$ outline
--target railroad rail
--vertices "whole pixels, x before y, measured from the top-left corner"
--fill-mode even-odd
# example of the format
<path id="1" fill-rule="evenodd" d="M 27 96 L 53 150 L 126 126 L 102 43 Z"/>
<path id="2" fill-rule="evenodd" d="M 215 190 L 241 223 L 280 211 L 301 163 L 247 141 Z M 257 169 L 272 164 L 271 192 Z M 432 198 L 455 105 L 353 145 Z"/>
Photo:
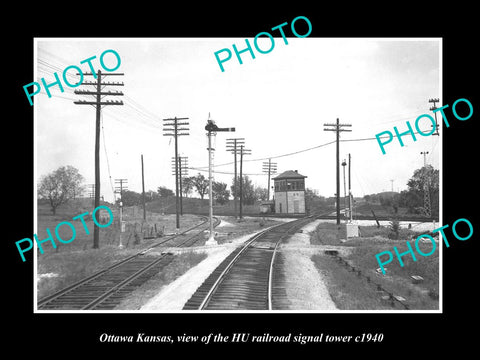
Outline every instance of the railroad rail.
<path id="1" fill-rule="evenodd" d="M 275 282 L 275 256 L 277 248 L 282 241 L 316 218 L 312 215 L 303 218 L 271 227 L 253 236 L 242 246 L 234 250 L 209 276 L 184 305 L 183 310 L 271 310 L 275 308 L 275 300 L 281 289 Z"/>
<path id="2" fill-rule="evenodd" d="M 182 236 L 187 236 L 176 247 L 191 247 L 203 238 L 202 234 L 208 227 L 209 223 L 208 218 L 203 217 L 203 221 L 195 226 L 156 243 L 147 249 L 141 251 L 63 289 L 38 301 L 37 310 L 86 310 L 90 309 L 101 310 L 110 310 L 119 304 L 125 296 L 157 273 L 174 259 L 174 255 L 168 252 L 157 255 L 148 254 L 152 249 Z M 220 220 L 215 217 L 214 227 L 219 226 Z"/>

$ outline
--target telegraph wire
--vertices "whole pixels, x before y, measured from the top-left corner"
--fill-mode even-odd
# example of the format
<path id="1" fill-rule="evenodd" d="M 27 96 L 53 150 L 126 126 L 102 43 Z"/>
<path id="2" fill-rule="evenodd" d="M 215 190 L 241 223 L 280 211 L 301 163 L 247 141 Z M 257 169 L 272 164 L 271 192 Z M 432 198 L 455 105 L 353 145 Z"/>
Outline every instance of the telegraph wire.
<path id="1" fill-rule="evenodd" d="M 125 100 L 124 103 L 126 107 L 112 109 L 112 112 L 116 112 L 129 117 L 130 114 L 126 108 L 130 109 L 139 115 L 145 126 L 156 129 L 161 129 L 161 124 L 157 123 L 160 117 L 154 114 L 129 96 L 125 96 Z M 255 159 L 246 159 L 245 162 L 253 162 L 289 156 L 319 148 L 331 144 L 329 143 L 298 151 L 281 155 Z M 37 58 L 38 62 L 43 66 L 54 70 L 61 73 L 64 72 L 62 68 L 58 66 L 50 64 L 47 60 Z M 340 139 L 340 142 L 352 142 L 376 140 L 376 137 L 368 137 L 370 138 L 350 139 Z M 408 115 L 405 115 L 398 119 L 391 120 L 384 122 L 374 123 L 377 125 L 397 122 L 403 120 Z M 67 86 L 63 88 L 73 95 L 73 90 Z M 67 72 L 67 75 L 76 81 L 79 79 L 68 73 Z M 233 162 L 216 165 L 216 167 L 229 165 Z M 43 73 L 48 74 L 48 72 L 42 69 L 37 69 Z M 41 50 L 57 58 L 59 58 L 45 50 Z M 61 96 L 52 94 L 52 96 L 62 97 Z M 133 124 L 137 125 L 138 121 Z M 410 114 L 416 114 L 415 112 Z M 419 134 L 417 131 L 415 134 Z M 396 137 L 398 136 L 394 135 L 392 136 Z"/>
<path id="2" fill-rule="evenodd" d="M 200 172 L 208 172 L 208 169 L 206 169 L 195 167 L 187 167 L 188 170 L 192 170 Z M 234 175 L 234 173 L 232 172 L 220 171 L 212 170 L 213 173 L 217 174 L 230 175 Z M 265 174 L 263 173 L 243 173 L 243 175 L 254 176 L 265 176 Z"/>
<path id="3" fill-rule="evenodd" d="M 327 143 L 308 148 L 293 152 L 274 156 L 268 156 L 263 158 L 251 159 L 247 159 L 243 161 L 245 162 L 253 162 L 264 161 L 264 160 L 280 158 L 290 156 L 309 151 L 329 145 L 336 142 L 332 141 Z M 213 166 L 216 167 L 225 166 L 233 164 L 233 162 L 229 162 L 227 163 L 220 164 Z M 207 168 L 205 167 L 199 167 L 199 169 L 202 168 Z"/>
<path id="4" fill-rule="evenodd" d="M 126 116 L 131 116 L 133 110 L 136 114 L 135 119 L 141 119 L 142 123 L 150 128 L 161 129 L 157 122 L 160 117 L 156 116 L 149 111 L 132 98 L 128 96 L 126 96 L 127 101 L 124 102 L 129 109 L 128 111 L 123 106 L 121 110 L 113 111 Z M 53 64 L 47 60 L 37 57 L 37 73 L 48 75 L 52 75 L 51 71 L 63 74 L 63 69 L 59 66 Z M 73 83 L 78 83 L 79 78 L 67 72 L 67 76 L 71 79 Z M 64 92 L 74 94 L 74 90 L 67 86 L 63 86 Z M 37 75 L 37 82 L 41 82 L 41 76 Z M 53 96 L 62 97 L 58 95 L 50 94 Z M 135 126 L 139 123 L 135 122 Z"/>
<path id="5" fill-rule="evenodd" d="M 330 142 L 326 143 L 305 149 L 304 149 L 289 153 L 273 156 L 264 157 L 264 158 L 249 159 L 243 160 L 246 162 L 255 162 L 279 158 L 286 157 L 313 150 L 335 143 L 335 140 Z M 366 141 L 377 140 L 377 137 L 368 137 L 370 138 L 348 139 L 340 139 L 340 142 L 353 142 Z M 224 163 L 213 166 L 216 167 L 225 166 L 233 164 L 233 162 Z M 196 169 L 204 169 L 207 167 L 199 167 Z M 392 134 L 393 137 L 399 137 L 395 134 Z M 418 132 L 414 132 L 414 134 L 421 134 Z M 403 136 L 402 134 L 399 135 Z"/>
<path id="6" fill-rule="evenodd" d="M 105 135 L 104 126 L 103 115 L 101 112 L 101 127 L 103 142 L 104 150 L 106 158 L 108 174 L 109 174 L 109 180 L 111 188 L 113 195 L 114 200 L 115 198 L 115 192 L 114 187 L 112 181 L 111 173 L 110 168 L 108 155 L 106 146 Z"/>
<path id="7" fill-rule="evenodd" d="M 140 125 L 150 129 L 161 130 L 161 125 L 158 121 L 161 117 L 156 115 L 129 96 L 125 96 L 124 107 L 111 109 L 106 115 L 124 124 L 137 127 Z M 245 159 L 244 162 L 255 162 L 291 156 L 321 148 L 335 143 L 335 140 L 327 143 L 296 151 L 284 154 L 253 159 Z M 37 71 L 43 74 L 51 75 L 50 71 L 53 70 L 58 73 L 63 73 L 63 69 L 58 65 L 54 64 L 46 59 L 41 58 L 37 55 Z M 350 139 L 340 139 L 340 142 L 356 142 L 378 140 L 375 136 L 366 138 Z M 377 125 L 398 122 L 405 119 L 406 115 L 400 118 L 383 122 L 375 123 Z M 59 59 L 66 63 L 64 60 L 46 50 L 39 48 L 40 51 L 45 53 L 52 58 Z M 76 98 L 71 98 L 57 94 L 51 92 L 51 96 L 67 100 L 74 101 Z M 64 85 L 64 93 L 73 95 L 73 89 Z M 190 167 L 189 169 L 197 171 L 204 171 L 208 167 Z M 231 165 L 233 162 L 214 165 L 215 168 Z M 67 72 L 68 77 L 77 82 L 79 78 Z M 198 143 L 201 142 L 199 138 L 194 137 L 191 139 Z M 228 172 L 213 171 L 219 174 L 231 174 Z M 255 176 L 264 174 L 247 174 Z M 40 91 L 40 94 L 48 95 L 45 93 Z M 418 131 L 413 133 L 422 135 Z M 393 137 L 399 137 L 395 134 L 392 134 Z M 132 117 L 132 112 L 137 115 Z M 433 147 L 435 148 L 437 144 L 436 142 Z M 102 131 L 103 129 L 103 119 L 102 121 Z M 395 113 L 390 116 L 396 116 Z M 410 114 L 417 114 L 416 112 Z"/>

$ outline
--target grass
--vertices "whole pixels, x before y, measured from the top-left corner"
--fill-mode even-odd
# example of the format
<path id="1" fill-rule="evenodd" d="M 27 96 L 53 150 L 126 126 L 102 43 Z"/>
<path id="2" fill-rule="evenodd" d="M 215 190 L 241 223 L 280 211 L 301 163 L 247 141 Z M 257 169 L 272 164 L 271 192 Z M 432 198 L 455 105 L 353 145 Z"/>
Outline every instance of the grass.
<path id="1" fill-rule="evenodd" d="M 405 298 L 410 309 L 438 309 L 439 303 L 439 265 L 438 248 L 431 256 L 423 257 L 415 251 L 416 261 L 409 254 L 402 257 L 405 266 L 400 266 L 393 249 L 395 245 L 400 253 L 407 251 L 406 239 L 416 239 L 418 233 L 405 229 L 401 229 L 398 240 L 388 239 L 389 229 L 373 226 L 361 227 L 361 237 L 354 238 L 346 242 L 340 241 L 346 237 L 343 228 L 338 229 L 336 224 L 326 223 L 321 223 L 311 238 L 311 243 L 318 245 L 333 245 L 348 251 L 342 257 L 352 265 L 385 289 L 394 294 Z M 339 309 L 392 309 L 391 305 L 384 303 L 381 298 L 383 294 L 378 292 L 374 284 L 368 284 L 365 279 L 348 270 L 348 268 L 337 262 L 333 257 L 322 254 L 313 255 L 311 259 L 326 278 L 331 297 Z M 387 270 L 385 276 L 375 270 L 379 267 L 375 255 L 386 250 L 393 252 L 393 261 L 385 266 Z M 411 275 L 419 275 L 425 280 L 419 284 L 412 284 Z M 424 253 L 428 253 L 433 245 L 419 243 L 420 247 Z M 408 240 L 414 250 L 415 249 L 414 240 Z M 394 308 L 403 309 L 403 307 L 395 306 Z"/>
<path id="2" fill-rule="evenodd" d="M 49 228 L 55 241 L 56 249 L 49 240 L 42 244 L 43 254 L 37 251 L 37 274 L 54 273 L 55 277 L 45 277 L 37 282 L 37 294 L 40 299 L 64 288 L 129 256 L 162 240 L 162 238 L 147 238 L 154 229 L 156 224 L 157 231 L 164 230 L 165 234 L 173 233 L 176 228 L 175 214 L 147 213 L 147 221 L 143 222 L 143 211 L 137 207 L 124 208 L 123 219 L 126 223 L 126 232 L 122 234 L 123 249 L 118 248 L 120 235 L 117 208 L 110 207 L 114 214 L 114 223 L 108 227 L 100 229 L 100 249 L 93 249 L 93 220 L 89 217 L 84 217 L 89 234 L 86 233 L 80 220 L 72 220 L 72 218 L 87 211 L 92 212 L 91 201 L 73 201 L 58 208 L 56 216 L 52 214 L 47 203 L 38 202 L 38 222 L 37 231 L 39 241 L 47 238 L 46 228 Z M 218 228 L 219 235 L 217 239 L 219 243 L 228 242 L 231 238 L 258 230 L 276 222 L 257 218 L 238 222 L 233 218 L 225 218 L 235 226 Z M 76 237 L 72 242 L 65 244 L 58 241 L 55 234 L 55 228 L 61 221 L 70 221 L 76 229 Z M 183 215 L 180 219 L 180 231 L 190 228 L 202 221 L 198 215 Z M 59 228 L 59 234 L 61 238 L 67 240 L 72 237 L 72 231 L 70 227 L 64 225 Z M 161 247 L 174 246 L 184 240 L 184 236 L 161 245 Z M 135 232 L 138 236 L 139 243 L 135 243 Z M 197 245 L 203 245 L 200 241 Z"/>
<path id="3" fill-rule="evenodd" d="M 137 251 L 121 249 L 116 246 L 109 245 L 98 249 L 90 249 L 38 255 L 37 270 L 38 274 L 53 273 L 59 275 L 55 277 L 45 278 L 37 282 L 37 295 L 39 300 L 44 297 L 76 282 L 117 262 L 132 254 Z"/>
<path id="4" fill-rule="evenodd" d="M 195 214 L 201 214 L 208 215 L 209 211 L 209 200 L 205 198 L 206 199 L 183 197 L 182 201 L 184 213 Z M 152 201 L 146 205 L 148 211 L 160 213 L 175 213 L 176 210 L 175 205 L 175 198 L 171 197 L 163 200 Z M 214 204 L 213 207 L 214 214 L 219 214 L 229 216 L 233 216 L 236 214 L 233 200 L 223 204 Z M 243 204 L 242 211 L 244 215 L 255 214 L 260 214 L 260 202 L 257 202 L 252 205 Z"/>
<path id="5" fill-rule="evenodd" d="M 57 215 L 52 215 L 45 204 L 39 204 L 37 232 L 38 239 L 42 240 L 48 237 L 46 230 L 47 227 L 56 239 L 55 228 L 61 221 L 68 221 L 75 227 L 76 233 L 74 240 L 66 244 L 60 242 L 55 239 L 56 249 L 50 241 L 41 244 L 44 254 L 67 252 L 78 250 L 86 250 L 93 247 L 93 232 L 94 224 L 90 215 L 84 217 L 88 232 L 87 234 L 80 220 L 71 220 L 76 216 L 87 211 L 91 212 L 93 208 L 86 208 L 80 201 L 75 209 L 75 204 L 70 203 L 57 209 Z M 128 207 L 123 210 L 123 219 L 126 223 L 126 228 L 122 236 L 122 245 L 128 248 L 142 248 L 153 242 L 147 238 L 155 236 L 156 232 L 168 234 L 176 231 L 175 215 L 171 214 L 165 215 L 147 212 L 147 220 L 143 221 L 143 211 L 138 207 Z M 114 217 L 113 223 L 109 226 L 100 229 L 100 247 L 111 245 L 119 245 L 120 239 L 120 226 L 118 208 L 111 207 Z M 182 215 L 180 219 L 180 230 L 185 230 L 194 226 L 202 221 L 198 215 Z M 64 225 L 58 228 L 59 237 L 68 241 L 73 235 L 70 226 Z M 135 234 L 137 234 L 140 243 L 136 243 Z"/>
<path id="6" fill-rule="evenodd" d="M 53 273 L 58 276 L 43 278 L 37 282 L 37 294 L 40 299 L 107 267 L 149 246 L 159 240 L 143 238 L 156 225 L 158 230 L 165 229 L 165 233 L 171 233 L 175 231 L 175 215 L 163 215 L 155 213 L 147 213 L 147 222 L 143 222 L 143 212 L 138 208 L 125 208 L 123 219 L 126 223 L 126 232 L 122 234 L 123 249 L 119 249 L 120 232 L 118 218 L 118 208 L 110 207 L 114 214 L 114 222 L 108 227 L 100 229 L 100 249 L 93 249 L 93 221 L 90 215 L 84 218 L 89 234 L 87 234 L 80 220 L 72 220 L 73 217 L 88 211 L 92 211 L 91 201 L 79 200 L 70 202 L 59 207 L 55 216 L 51 213 L 48 204 L 40 201 L 38 205 L 37 222 L 37 234 L 39 241 L 48 238 L 46 228 L 50 230 L 55 241 L 56 249 L 50 241 L 42 243 L 43 254 L 37 251 L 37 274 Z M 76 231 L 76 237 L 69 243 L 64 244 L 57 240 L 55 233 L 56 226 L 63 221 L 67 221 L 73 224 Z M 183 215 L 181 219 L 181 226 L 180 230 L 187 229 L 201 222 L 201 217 L 194 215 Z M 65 225 L 58 228 L 59 237 L 68 241 L 72 236 L 72 231 L 70 227 Z M 135 243 L 135 231 L 139 236 L 139 242 Z"/>
<path id="7" fill-rule="evenodd" d="M 195 266 L 206 258 L 208 254 L 202 253 L 189 252 L 187 253 L 177 255 L 174 260 L 161 271 L 125 297 L 115 310 L 134 310 L 139 309 L 152 298 L 157 295 L 162 288 L 182 275 L 191 268 Z"/>
<path id="8" fill-rule="evenodd" d="M 359 281 L 355 276 L 344 267 L 339 265 L 333 257 L 321 254 L 312 255 L 311 259 L 322 274 L 324 278 L 331 297 L 338 309 L 345 310 L 391 310 L 393 307 L 381 302 L 381 297 L 373 288 L 367 287 L 363 281 Z"/>

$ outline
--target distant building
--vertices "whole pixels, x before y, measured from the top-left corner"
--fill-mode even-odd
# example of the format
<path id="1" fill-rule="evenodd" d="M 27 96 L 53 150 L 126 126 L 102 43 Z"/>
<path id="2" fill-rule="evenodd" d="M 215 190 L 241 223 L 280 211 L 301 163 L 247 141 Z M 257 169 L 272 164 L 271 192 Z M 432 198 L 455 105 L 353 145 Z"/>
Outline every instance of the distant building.
<path id="1" fill-rule="evenodd" d="M 288 170 L 273 178 L 274 182 L 275 196 L 275 212 L 279 214 L 302 214 L 306 213 L 305 198 L 305 180 L 306 176 L 299 174 L 297 170 Z"/>
<path id="2" fill-rule="evenodd" d="M 274 201 L 264 201 L 260 203 L 260 213 L 262 214 L 273 213 L 275 208 L 274 203 Z"/>

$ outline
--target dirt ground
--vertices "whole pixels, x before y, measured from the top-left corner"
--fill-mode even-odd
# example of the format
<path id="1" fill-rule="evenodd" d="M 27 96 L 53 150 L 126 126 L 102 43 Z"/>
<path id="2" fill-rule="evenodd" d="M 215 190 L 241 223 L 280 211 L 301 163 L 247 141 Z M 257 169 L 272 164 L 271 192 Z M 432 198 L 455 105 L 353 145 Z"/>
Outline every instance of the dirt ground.
<path id="1" fill-rule="evenodd" d="M 310 237 L 309 233 L 315 229 L 317 223 L 316 221 L 302 228 L 302 233 L 295 234 L 279 249 L 284 257 L 286 279 L 285 283 L 288 299 L 291 304 L 289 310 L 335 310 L 336 306 L 331 299 L 321 274 L 310 259 L 313 252 L 323 251 L 323 247 L 310 245 Z M 209 247 L 201 247 L 178 250 L 182 252 L 192 251 L 207 254 L 206 258 L 169 284 L 161 288 L 159 292 L 142 306 L 139 310 L 151 312 L 180 311 L 185 303 L 215 268 L 238 246 L 254 235 L 257 231 L 238 237 L 234 237 L 220 245 Z M 235 225 L 225 219 L 218 229 L 234 229 Z"/>

